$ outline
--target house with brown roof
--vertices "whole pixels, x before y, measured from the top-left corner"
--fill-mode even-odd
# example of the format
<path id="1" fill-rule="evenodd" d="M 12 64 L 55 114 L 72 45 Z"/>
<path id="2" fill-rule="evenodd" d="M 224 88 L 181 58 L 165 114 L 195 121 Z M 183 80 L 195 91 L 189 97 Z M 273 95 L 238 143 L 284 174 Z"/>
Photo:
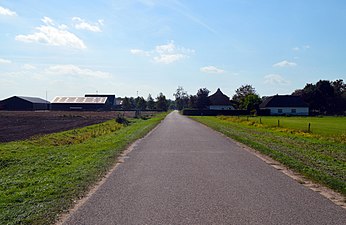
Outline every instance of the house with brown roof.
<path id="1" fill-rule="evenodd" d="M 210 110 L 234 110 L 235 108 L 232 102 L 229 97 L 221 92 L 220 88 L 218 88 L 216 92 L 212 95 L 208 97 L 209 99 L 210 104 L 209 107 Z"/>
<path id="2" fill-rule="evenodd" d="M 270 110 L 270 115 L 294 115 L 305 116 L 309 115 L 309 108 L 308 104 L 303 101 L 300 96 L 284 95 L 276 95 L 274 96 L 268 97 L 264 99 L 264 100 L 259 106 L 260 110 L 266 109 Z"/>

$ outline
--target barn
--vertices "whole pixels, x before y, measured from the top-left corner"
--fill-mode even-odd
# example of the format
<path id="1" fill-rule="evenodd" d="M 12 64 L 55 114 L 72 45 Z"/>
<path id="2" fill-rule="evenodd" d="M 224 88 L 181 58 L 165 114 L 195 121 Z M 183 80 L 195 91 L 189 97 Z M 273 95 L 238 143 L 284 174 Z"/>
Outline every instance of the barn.
<path id="1" fill-rule="evenodd" d="M 116 100 L 115 95 L 105 94 L 85 94 L 85 97 L 106 97 L 107 99 L 105 104 L 107 109 L 110 110 L 115 109 L 116 107 Z"/>
<path id="2" fill-rule="evenodd" d="M 50 102 L 40 98 L 36 97 L 15 96 L 8 98 L 1 101 L 0 102 L 0 110 L 17 111 L 30 111 L 45 110 L 49 110 L 50 106 Z"/>
<path id="3" fill-rule="evenodd" d="M 109 110 L 109 109 L 106 104 L 107 100 L 107 97 L 61 97 L 57 96 L 59 97 L 55 97 L 51 104 L 51 110 L 62 111 L 68 111 L 72 110 L 83 111 L 102 111 Z"/>

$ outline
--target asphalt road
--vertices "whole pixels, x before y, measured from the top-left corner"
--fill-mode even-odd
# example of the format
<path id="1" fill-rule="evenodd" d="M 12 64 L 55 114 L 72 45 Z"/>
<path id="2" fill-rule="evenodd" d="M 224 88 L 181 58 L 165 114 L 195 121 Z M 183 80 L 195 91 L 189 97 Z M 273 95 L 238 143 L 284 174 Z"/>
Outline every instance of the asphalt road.
<path id="1" fill-rule="evenodd" d="M 346 211 L 320 195 L 306 188 L 287 176 L 270 166 L 252 154 L 244 150 L 227 138 L 196 122 L 173 112 L 148 136 L 128 154 L 128 158 L 111 174 L 107 180 L 86 202 L 67 218 L 64 224 L 170 224 L 256 224 L 265 225 L 278 224 L 307 225 L 346 224 Z"/>

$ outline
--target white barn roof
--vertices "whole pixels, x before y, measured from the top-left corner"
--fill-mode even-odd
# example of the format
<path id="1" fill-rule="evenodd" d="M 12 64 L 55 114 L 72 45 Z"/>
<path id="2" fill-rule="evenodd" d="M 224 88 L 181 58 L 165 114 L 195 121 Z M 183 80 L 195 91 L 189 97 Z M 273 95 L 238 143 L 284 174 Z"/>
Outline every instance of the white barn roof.
<path id="1" fill-rule="evenodd" d="M 57 96 L 59 97 L 55 97 L 52 103 L 63 104 L 100 104 L 105 104 L 107 100 L 107 97 L 61 97 Z"/>

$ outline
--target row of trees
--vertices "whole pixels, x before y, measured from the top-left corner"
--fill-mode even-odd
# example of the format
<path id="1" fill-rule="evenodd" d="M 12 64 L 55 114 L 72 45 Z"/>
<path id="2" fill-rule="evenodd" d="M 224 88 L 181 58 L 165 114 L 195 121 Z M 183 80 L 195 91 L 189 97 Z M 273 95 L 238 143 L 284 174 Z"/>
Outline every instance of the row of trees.
<path id="1" fill-rule="evenodd" d="M 304 88 L 296 90 L 291 95 L 300 96 L 307 103 L 309 104 L 310 110 L 313 114 L 335 115 L 339 114 L 340 115 L 345 114 L 346 110 L 346 84 L 340 79 L 335 81 L 321 80 L 314 84 L 310 83 L 306 84 Z"/>
<path id="2" fill-rule="evenodd" d="M 179 86 L 176 91 L 177 92 L 172 95 L 175 97 L 175 103 L 176 109 L 181 110 L 185 108 L 193 108 L 204 109 L 208 107 L 209 105 L 209 100 L 208 96 L 210 92 L 208 89 L 204 88 L 199 89 L 196 95 L 188 95 L 186 91 L 184 91 L 183 87 Z"/>
<path id="3" fill-rule="evenodd" d="M 340 79 L 335 81 L 321 80 L 315 84 L 309 83 L 302 89 L 295 90 L 292 95 L 301 97 L 305 102 L 309 104 L 310 110 L 313 114 L 323 114 L 328 115 L 345 114 L 346 110 L 346 84 Z M 147 99 L 140 97 L 135 98 L 131 97 L 130 98 L 126 97 L 123 100 L 123 109 L 128 110 L 161 110 L 166 111 L 169 109 L 176 109 L 181 110 L 185 108 L 206 109 L 210 104 L 208 96 L 210 92 L 207 88 L 200 88 L 195 95 L 189 95 L 180 85 L 173 95 L 175 97 L 175 101 L 169 100 L 161 93 L 154 100 L 150 94 Z M 259 105 L 263 100 L 252 85 L 246 84 L 248 85 L 243 85 L 236 90 L 232 98 L 233 105 L 238 109 L 246 110 L 254 112 L 259 109 Z"/>
<path id="4" fill-rule="evenodd" d="M 309 83 L 302 89 L 295 90 L 292 95 L 301 97 L 308 104 L 312 114 L 337 115 L 337 114 L 342 115 L 346 113 L 346 85 L 341 78 L 335 81 L 321 80 L 315 84 Z M 199 89 L 195 95 L 189 95 L 180 85 L 174 94 L 176 109 L 180 110 L 186 108 L 206 109 L 209 105 L 209 101 L 208 96 L 210 92 L 208 89 L 204 88 Z M 250 112 L 254 112 L 258 110 L 260 105 L 264 98 L 261 98 L 252 85 L 246 84 L 248 85 L 243 85 L 236 90 L 232 98 L 232 102 L 237 109 L 247 110 Z"/>
<path id="5" fill-rule="evenodd" d="M 201 88 L 197 91 L 196 95 L 188 95 L 186 91 L 184 91 L 183 87 L 179 86 L 174 94 L 175 100 L 176 109 L 181 110 L 187 108 L 206 109 L 210 105 L 208 96 L 210 92 L 207 88 Z M 238 109 L 243 109 L 251 111 L 256 109 L 261 102 L 261 98 L 256 92 L 255 88 L 250 85 L 244 85 L 236 90 L 236 94 L 233 96 L 232 101 Z"/>
<path id="6" fill-rule="evenodd" d="M 161 92 L 156 98 L 156 102 L 152 97 L 150 93 L 148 97 L 149 98 L 145 99 L 143 97 L 139 97 L 135 98 L 131 97 L 130 98 L 126 97 L 123 100 L 122 108 L 125 110 L 158 110 L 167 111 L 172 104 L 172 100 L 167 100 L 165 96 Z"/>

